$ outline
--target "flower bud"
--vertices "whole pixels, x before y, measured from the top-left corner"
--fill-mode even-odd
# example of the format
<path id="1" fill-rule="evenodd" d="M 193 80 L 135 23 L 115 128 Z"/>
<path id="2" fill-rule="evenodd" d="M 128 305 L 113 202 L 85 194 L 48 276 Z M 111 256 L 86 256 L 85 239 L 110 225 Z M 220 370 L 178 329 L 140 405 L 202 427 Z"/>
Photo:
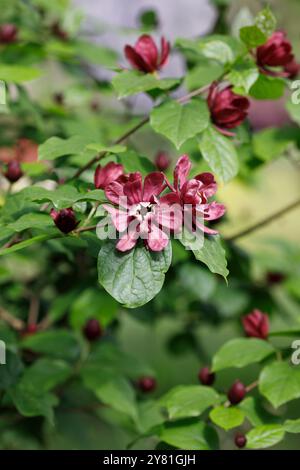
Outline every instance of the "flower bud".
<path id="1" fill-rule="evenodd" d="M 250 313 L 242 318 L 242 322 L 245 332 L 248 337 L 254 337 L 262 339 L 266 339 L 268 337 L 269 329 L 269 320 L 268 316 L 257 309 L 255 309 Z"/>
<path id="2" fill-rule="evenodd" d="M 292 47 L 290 43 L 286 38 L 286 34 L 282 31 L 278 31 L 273 33 L 266 43 L 258 47 L 256 51 L 257 64 L 262 67 L 269 66 L 273 67 L 284 66 L 293 60 Z"/>
<path id="3" fill-rule="evenodd" d="M 199 372 L 198 377 L 200 381 L 203 385 L 205 385 L 209 386 L 213 384 L 215 380 L 215 374 L 211 372 L 210 371 L 209 367 L 203 367 Z"/>
<path id="4" fill-rule="evenodd" d="M 5 44 L 14 43 L 17 39 L 18 30 L 16 26 L 14 24 L 6 23 L 8 24 L 4 24 L 0 25 L 0 44 Z"/>
<path id="5" fill-rule="evenodd" d="M 238 380 L 234 382 L 234 383 L 229 390 L 227 395 L 229 400 L 232 405 L 237 404 L 241 402 L 244 398 L 246 394 L 246 388 L 243 383 Z"/>
<path id="6" fill-rule="evenodd" d="M 158 49 L 152 37 L 148 35 L 142 35 L 136 43 L 134 47 L 126 45 L 124 50 L 126 58 L 129 61 L 133 68 L 145 73 L 152 73 L 158 70 L 166 64 L 169 56 L 170 48 L 170 44 L 166 41 L 164 37 L 161 38 L 161 51 L 159 55 Z"/>
<path id="7" fill-rule="evenodd" d="M 15 160 L 11 160 L 7 165 L 7 169 L 5 173 L 6 178 L 12 183 L 13 183 L 20 179 L 23 175 L 23 173 L 19 162 Z"/>
<path id="8" fill-rule="evenodd" d="M 235 444 L 238 448 L 242 448 L 245 447 L 246 443 L 247 443 L 247 439 L 245 435 L 240 433 L 237 433 L 235 436 L 234 440 Z"/>
<path id="9" fill-rule="evenodd" d="M 113 162 L 109 163 L 103 167 L 100 165 L 97 166 L 94 176 L 94 182 L 96 189 L 105 189 L 106 186 L 117 179 L 117 178 L 123 174 L 123 165 L 121 164 L 117 164 Z"/>
<path id="10" fill-rule="evenodd" d="M 94 341 L 101 337 L 103 333 L 102 329 L 98 320 L 94 319 L 89 319 L 91 320 L 88 320 L 84 327 L 83 332 L 85 337 L 90 341 Z"/>
<path id="11" fill-rule="evenodd" d="M 137 384 L 140 390 L 145 393 L 151 392 L 155 390 L 157 385 L 156 379 L 154 377 L 148 376 L 144 376 L 139 379 Z"/>
<path id="12" fill-rule="evenodd" d="M 164 171 L 168 169 L 170 165 L 170 160 L 169 155 L 165 152 L 158 152 L 155 158 L 155 162 L 156 168 L 160 171 Z"/>
<path id="13" fill-rule="evenodd" d="M 55 224 L 60 231 L 66 234 L 74 230 L 78 224 L 79 223 L 76 219 L 75 214 L 72 208 L 66 208 L 68 209 L 64 209 L 57 211 L 54 209 L 51 210 L 50 214 Z"/>
<path id="14" fill-rule="evenodd" d="M 284 66 L 284 71 L 288 79 L 295 79 L 299 75 L 300 69 L 300 64 L 296 62 L 296 61 L 294 58 L 293 60 Z"/>
<path id="15" fill-rule="evenodd" d="M 231 86 L 228 86 L 222 89 L 215 83 L 213 83 L 210 88 L 207 101 L 213 123 L 219 128 L 219 130 L 225 134 L 230 134 L 225 130 L 237 127 L 244 121 L 247 116 L 250 103 L 248 99 L 233 92 Z"/>

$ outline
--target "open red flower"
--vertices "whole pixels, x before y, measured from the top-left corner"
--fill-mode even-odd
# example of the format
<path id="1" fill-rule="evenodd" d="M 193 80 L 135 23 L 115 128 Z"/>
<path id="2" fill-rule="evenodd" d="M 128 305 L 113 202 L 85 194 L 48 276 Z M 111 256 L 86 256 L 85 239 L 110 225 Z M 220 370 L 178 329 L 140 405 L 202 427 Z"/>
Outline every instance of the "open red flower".
<path id="1" fill-rule="evenodd" d="M 209 90 L 207 101 L 211 116 L 213 122 L 220 132 L 226 135 L 233 135 L 232 133 L 227 131 L 227 129 L 231 129 L 237 127 L 244 121 L 247 116 L 250 104 L 249 100 L 245 97 L 237 94 L 232 91 L 232 86 L 228 86 L 221 88 L 217 83 L 213 83 Z"/>
<path id="2" fill-rule="evenodd" d="M 191 162 L 188 155 L 184 155 L 179 158 L 174 171 L 174 183 L 173 190 L 177 196 L 179 204 L 182 206 L 185 213 L 185 223 L 190 219 L 192 226 L 186 228 L 191 229 L 196 228 L 206 233 L 212 235 L 219 233 L 207 227 L 203 223 L 204 220 L 215 220 L 223 216 L 225 212 L 225 206 L 214 201 L 208 203 L 208 199 L 216 193 L 217 189 L 217 184 L 212 173 L 206 172 L 199 174 L 192 179 L 188 179 L 188 175 L 191 169 Z"/>
<path id="3" fill-rule="evenodd" d="M 100 165 L 97 166 L 94 176 L 94 182 L 96 189 L 103 189 L 109 184 L 123 174 L 123 165 L 121 164 L 117 164 L 113 162 L 109 163 L 103 167 Z"/>
<path id="4" fill-rule="evenodd" d="M 170 45 L 163 36 L 161 39 L 161 50 L 159 54 L 158 49 L 153 39 L 150 35 L 142 35 L 137 41 L 134 47 L 126 45 L 124 49 L 125 55 L 128 61 L 129 61 L 133 68 L 145 73 L 152 73 L 158 70 L 166 64 L 169 56 L 170 49 Z"/>
<path id="5" fill-rule="evenodd" d="M 254 337 L 262 339 L 267 339 L 269 332 L 269 320 L 268 316 L 257 309 L 254 309 L 251 313 L 242 318 L 242 322 L 245 332 L 248 337 Z"/>
<path id="6" fill-rule="evenodd" d="M 285 71 L 280 72 L 269 69 L 269 67 L 285 67 L 294 60 L 294 56 L 292 52 L 292 47 L 290 43 L 286 38 L 285 32 L 281 31 L 275 31 L 271 36 L 266 43 L 260 46 L 256 50 L 256 56 L 257 64 L 262 72 L 269 75 L 274 76 L 288 76 Z"/>
<path id="7" fill-rule="evenodd" d="M 102 206 L 109 212 L 113 223 L 117 231 L 121 233 L 121 237 L 116 246 L 117 250 L 124 251 L 132 249 L 136 244 L 138 239 L 142 238 L 146 247 L 153 251 L 161 251 L 166 247 L 169 241 L 169 235 L 170 231 L 178 230 L 181 226 L 182 221 L 180 215 L 169 211 L 169 204 L 172 203 L 172 194 L 168 194 L 159 198 L 159 196 L 166 187 L 164 175 L 159 172 L 152 172 L 146 176 L 143 183 L 141 174 L 137 172 L 126 175 L 122 175 L 115 181 L 106 186 L 105 191 L 106 196 L 109 201 L 118 207 L 107 205 Z"/>

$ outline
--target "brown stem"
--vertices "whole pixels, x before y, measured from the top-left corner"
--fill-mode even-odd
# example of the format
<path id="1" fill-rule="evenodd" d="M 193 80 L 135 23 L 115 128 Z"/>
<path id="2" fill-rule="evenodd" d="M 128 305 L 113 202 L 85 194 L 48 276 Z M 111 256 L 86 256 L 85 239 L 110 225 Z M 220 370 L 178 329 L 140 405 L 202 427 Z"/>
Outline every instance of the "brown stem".
<path id="1" fill-rule="evenodd" d="M 38 319 L 40 302 L 38 298 L 34 294 L 31 298 L 30 303 L 28 318 L 28 325 L 36 324 Z"/>
<path id="2" fill-rule="evenodd" d="M 1 308 L 0 309 L 0 319 L 7 323 L 8 324 L 14 329 L 18 331 L 21 331 L 25 329 L 25 324 L 22 320 L 15 317 L 5 310 Z"/>
<path id="3" fill-rule="evenodd" d="M 226 241 L 234 241 L 243 237 L 261 228 L 286 214 L 288 212 L 300 206 L 300 199 L 298 199 L 298 200 L 292 203 L 259 222 L 239 232 L 234 235 L 227 238 L 226 237 Z"/>

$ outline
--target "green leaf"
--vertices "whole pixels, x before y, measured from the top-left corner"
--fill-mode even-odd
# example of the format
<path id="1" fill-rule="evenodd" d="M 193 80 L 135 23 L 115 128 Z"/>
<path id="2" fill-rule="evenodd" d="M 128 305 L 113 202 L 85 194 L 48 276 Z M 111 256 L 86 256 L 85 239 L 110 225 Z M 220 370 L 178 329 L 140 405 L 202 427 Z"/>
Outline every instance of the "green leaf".
<path id="1" fill-rule="evenodd" d="M 76 135 L 67 139 L 63 139 L 58 137 L 52 137 L 48 139 L 42 144 L 39 146 L 38 153 L 38 160 L 53 160 L 59 157 L 67 155 L 75 154 L 79 153 L 85 149 L 86 145 L 90 143 L 87 138 L 83 136 Z"/>
<path id="2" fill-rule="evenodd" d="M 54 357 L 72 361 L 78 358 L 80 351 L 79 344 L 74 334 L 67 330 L 62 329 L 58 330 L 42 331 L 30 336 L 25 337 L 22 342 L 22 346 L 35 352 L 45 354 Z"/>
<path id="3" fill-rule="evenodd" d="M 213 371 L 218 371 L 223 369 L 232 367 L 241 368 L 253 363 L 259 362 L 271 354 L 275 352 L 274 347 L 264 340 L 253 338 L 236 338 L 225 343 L 214 356 L 213 361 Z"/>
<path id="4" fill-rule="evenodd" d="M 204 158 L 212 170 L 223 182 L 227 182 L 233 178 L 238 172 L 238 158 L 236 150 L 232 142 L 211 126 L 209 126 L 201 135 L 198 140 L 200 150 Z"/>
<path id="5" fill-rule="evenodd" d="M 36 213 L 30 213 L 22 215 L 17 221 L 7 225 L 9 226 L 7 227 L 17 232 L 20 232 L 27 229 L 37 228 L 40 229 L 46 229 L 46 231 L 48 227 L 53 227 L 53 222 L 49 215 L 50 214 Z"/>
<path id="6" fill-rule="evenodd" d="M 31 366 L 27 368 L 21 380 L 22 387 L 28 386 L 28 388 L 33 387 L 41 393 L 45 393 L 49 391 L 60 384 L 64 382 L 71 376 L 72 372 L 72 368 L 65 362 L 61 360 L 56 360 L 45 358 L 40 359 Z"/>
<path id="7" fill-rule="evenodd" d="M 99 143 L 90 143 L 92 144 L 88 144 L 86 147 L 87 150 L 94 150 L 96 154 L 97 153 L 107 152 L 108 153 L 117 153 L 115 154 L 121 153 L 126 151 L 126 147 L 122 145 L 117 145 L 109 146 Z"/>
<path id="8" fill-rule="evenodd" d="M 276 409 L 283 404 L 300 397 L 300 368 L 289 364 L 285 362 L 273 362 L 265 367 L 262 371 L 259 378 L 259 390 L 272 404 Z"/>
<path id="9" fill-rule="evenodd" d="M 255 22 L 256 25 L 268 38 L 275 30 L 277 22 L 275 17 L 269 7 L 267 7 L 260 11 L 256 17 Z"/>
<path id="10" fill-rule="evenodd" d="M 171 419 L 183 418 L 200 416 L 207 408 L 217 403 L 219 396 L 212 388 L 196 385 L 179 385 L 170 391 L 160 399 L 160 404 L 167 409 L 170 420 Z"/>
<path id="11" fill-rule="evenodd" d="M 37 78 L 41 75 L 41 71 L 37 69 L 25 66 L 2 64 L 0 66 L 0 80 L 4 80 L 6 82 L 21 83 L 25 81 L 29 81 L 33 80 Z"/>
<path id="12" fill-rule="evenodd" d="M 155 89 L 164 90 L 168 90 L 177 86 L 180 84 L 180 80 L 170 78 L 160 79 L 151 74 L 144 74 L 137 71 L 129 70 L 131 71 L 123 71 L 117 74 L 112 80 L 112 84 L 118 95 L 119 99 L 132 95 L 143 92 L 149 91 Z"/>
<path id="13" fill-rule="evenodd" d="M 285 88 L 285 81 L 281 78 L 272 77 L 262 74 L 260 74 L 256 82 L 252 86 L 249 91 L 250 96 L 256 99 L 261 100 L 268 100 L 278 99 L 283 96 Z"/>
<path id="14" fill-rule="evenodd" d="M 150 116 L 150 124 L 154 130 L 168 138 L 175 146 L 178 150 L 184 142 L 202 132 L 209 124 L 209 113 L 205 101 L 198 99 L 193 99 L 188 104 L 182 105 L 173 100 L 168 100 L 159 106 L 153 109 Z"/>
<path id="15" fill-rule="evenodd" d="M 249 396 L 244 399 L 238 406 L 244 413 L 249 421 L 254 426 L 258 426 L 266 424 L 270 424 L 275 423 L 279 421 L 278 417 L 271 414 L 266 410 L 263 407 L 258 399 Z"/>
<path id="16" fill-rule="evenodd" d="M 234 87 L 233 91 L 239 94 L 245 94 L 247 95 L 249 91 L 252 86 L 256 81 L 258 79 L 259 73 L 257 68 L 253 62 L 247 61 L 248 62 L 243 62 L 235 64 L 235 65 L 227 75 L 226 78 Z"/>
<path id="17" fill-rule="evenodd" d="M 133 150 L 130 150 L 125 152 L 120 155 L 120 160 L 124 167 L 125 172 L 133 172 L 140 171 L 142 175 L 146 176 L 150 172 L 155 171 L 155 167 L 151 161 L 147 158 L 138 154 L 138 153 Z"/>
<path id="18" fill-rule="evenodd" d="M 162 441 L 168 444 L 183 450 L 210 450 L 218 448 L 218 438 L 215 430 L 211 427 L 202 422 L 198 421 L 199 422 L 180 422 L 165 425 L 159 436 Z"/>
<path id="19" fill-rule="evenodd" d="M 243 42 L 249 47 L 247 48 L 255 48 L 265 43 L 267 39 L 266 35 L 263 32 L 258 26 L 254 25 L 250 26 L 246 26 L 241 28 L 240 31 L 240 37 Z"/>
<path id="20" fill-rule="evenodd" d="M 289 433 L 300 433 L 300 419 L 290 420 L 286 420 L 283 425 L 285 431 Z"/>
<path id="21" fill-rule="evenodd" d="M 7 255 L 28 247 L 36 243 L 38 243 L 62 236 L 59 234 L 42 234 L 44 235 L 39 235 L 23 241 L 15 244 L 8 248 L 2 249 L 0 251 L 0 256 Z"/>
<path id="22" fill-rule="evenodd" d="M 245 416 L 242 410 L 238 409 L 240 408 L 232 407 L 219 406 L 211 410 L 209 416 L 213 423 L 217 425 L 223 429 L 227 431 L 235 427 L 239 426 L 243 423 Z"/>
<path id="23" fill-rule="evenodd" d="M 89 42 L 80 41 L 75 44 L 76 48 L 76 53 L 83 59 L 93 64 L 100 65 L 107 67 L 111 67 L 116 66 L 118 59 L 118 54 L 112 49 L 96 44 Z"/>
<path id="24" fill-rule="evenodd" d="M 14 385 L 18 381 L 19 377 L 23 370 L 23 365 L 19 357 L 13 352 L 9 350 L 6 350 L 6 364 L 0 364 L 1 369 L 0 380 L 0 390 L 5 390 Z"/>
<path id="25" fill-rule="evenodd" d="M 77 294 L 76 298 L 71 307 L 70 317 L 69 317 L 71 326 L 76 329 L 81 329 L 87 321 L 92 318 L 97 319 L 104 328 L 113 321 L 117 313 L 118 305 L 114 299 L 107 295 L 105 291 L 103 290 L 88 288 Z"/>
<path id="26" fill-rule="evenodd" d="M 247 442 L 247 448 L 252 449 L 258 449 L 267 448 L 275 445 L 283 439 L 285 434 L 284 427 L 281 425 L 272 424 L 274 425 L 265 425 L 259 426 L 253 429 L 246 434 Z"/>
<path id="27" fill-rule="evenodd" d="M 131 250 L 125 253 L 119 252 L 115 247 L 115 242 L 111 241 L 107 241 L 103 246 L 100 251 L 98 259 L 98 272 L 100 284 L 119 302 L 129 308 L 134 308 L 143 305 L 151 300 L 161 289 L 164 282 L 165 274 L 170 266 L 172 255 L 171 242 L 162 252 L 153 252 L 138 244 Z"/>
<path id="28" fill-rule="evenodd" d="M 84 194 L 79 193 L 75 187 L 70 185 L 60 185 L 56 189 L 52 191 L 38 186 L 32 186 L 25 188 L 22 193 L 26 199 L 33 201 L 37 201 L 42 202 L 51 201 L 56 208 L 60 209 L 69 207 L 81 200 L 93 198 L 93 199 L 97 200 L 99 196 L 103 196 L 103 192 L 95 192 L 95 190 L 90 192 L 91 194 L 88 193 Z"/>
<path id="29" fill-rule="evenodd" d="M 43 393 L 43 391 L 36 388 L 34 386 L 27 383 L 20 382 L 17 386 L 9 391 L 9 394 L 13 401 L 17 409 L 21 415 L 28 417 L 39 416 L 44 416 L 52 425 L 54 420 L 53 411 L 53 407 L 58 404 L 58 400 L 56 396 L 52 394 L 48 393 Z"/>
<path id="30" fill-rule="evenodd" d="M 180 284 L 185 291 L 192 296 L 192 298 L 197 300 L 206 301 L 212 296 L 215 290 L 217 283 L 216 277 L 212 274 L 206 269 L 191 263 L 186 263 L 179 267 L 179 280 Z"/>
<path id="31" fill-rule="evenodd" d="M 187 71 L 185 79 L 186 86 L 189 91 L 194 90 L 209 84 L 215 80 L 216 80 L 221 76 L 223 72 L 223 68 L 221 65 L 211 61 L 203 59 L 200 64 L 198 64 L 190 70 Z"/>
<path id="32" fill-rule="evenodd" d="M 86 386 L 95 393 L 98 399 L 107 405 L 118 411 L 129 415 L 133 420 L 137 420 L 137 407 L 133 388 L 125 378 L 121 376 L 116 376 L 115 371 L 110 371 L 104 369 L 101 374 L 91 374 L 86 371 L 83 371 L 83 379 Z"/>
<path id="33" fill-rule="evenodd" d="M 222 246 L 220 238 L 217 234 L 209 237 L 208 236 L 204 238 L 203 246 L 198 248 L 193 246 L 195 244 L 190 245 L 189 239 L 185 236 L 180 240 L 183 245 L 188 249 L 192 248 L 195 258 L 205 264 L 209 269 L 212 273 L 219 274 L 226 279 L 229 273 L 227 266 L 226 255 L 225 251 Z"/>
<path id="34" fill-rule="evenodd" d="M 253 136 L 253 148 L 255 155 L 259 157 L 262 160 L 266 162 L 270 161 L 281 156 L 284 151 L 286 151 L 293 141 L 291 135 L 283 132 L 282 128 L 268 128 L 256 133 Z"/>
<path id="35" fill-rule="evenodd" d="M 233 62 L 235 58 L 234 52 L 228 43 L 222 40 L 217 39 L 207 40 L 200 45 L 200 49 L 202 53 L 206 58 L 215 60 L 222 64 L 229 64 Z"/>

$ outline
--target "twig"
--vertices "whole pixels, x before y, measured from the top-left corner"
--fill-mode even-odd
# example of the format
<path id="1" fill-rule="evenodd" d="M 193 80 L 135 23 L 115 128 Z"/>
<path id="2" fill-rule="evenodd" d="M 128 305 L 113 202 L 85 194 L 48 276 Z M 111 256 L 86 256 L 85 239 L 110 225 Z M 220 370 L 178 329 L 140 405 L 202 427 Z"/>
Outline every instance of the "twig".
<path id="1" fill-rule="evenodd" d="M 288 212 L 294 209 L 299 206 L 300 206 L 300 199 L 279 210 L 270 216 L 251 226 L 237 233 L 236 234 L 225 239 L 227 241 L 234 241 L 243 237 L 261 228 L 286 214 Z"/>
<path id="2" fill-rule="evenodd" d="M 0 319 L 7 323 L 8 324 L 14 329 L 18 331 L 21 331 L 25 329 L 25 324 L 22 320 L 15 317 L 5 310 L 1 308 L 0 309 Z"/>
<path id="3" fill-rule="evenodd" d="M 38 319 L 40 302 L 38 298 L 34 294 L 31 298 L 30 303 L 28 318 L 28 325 L 36 324 Z"/>

